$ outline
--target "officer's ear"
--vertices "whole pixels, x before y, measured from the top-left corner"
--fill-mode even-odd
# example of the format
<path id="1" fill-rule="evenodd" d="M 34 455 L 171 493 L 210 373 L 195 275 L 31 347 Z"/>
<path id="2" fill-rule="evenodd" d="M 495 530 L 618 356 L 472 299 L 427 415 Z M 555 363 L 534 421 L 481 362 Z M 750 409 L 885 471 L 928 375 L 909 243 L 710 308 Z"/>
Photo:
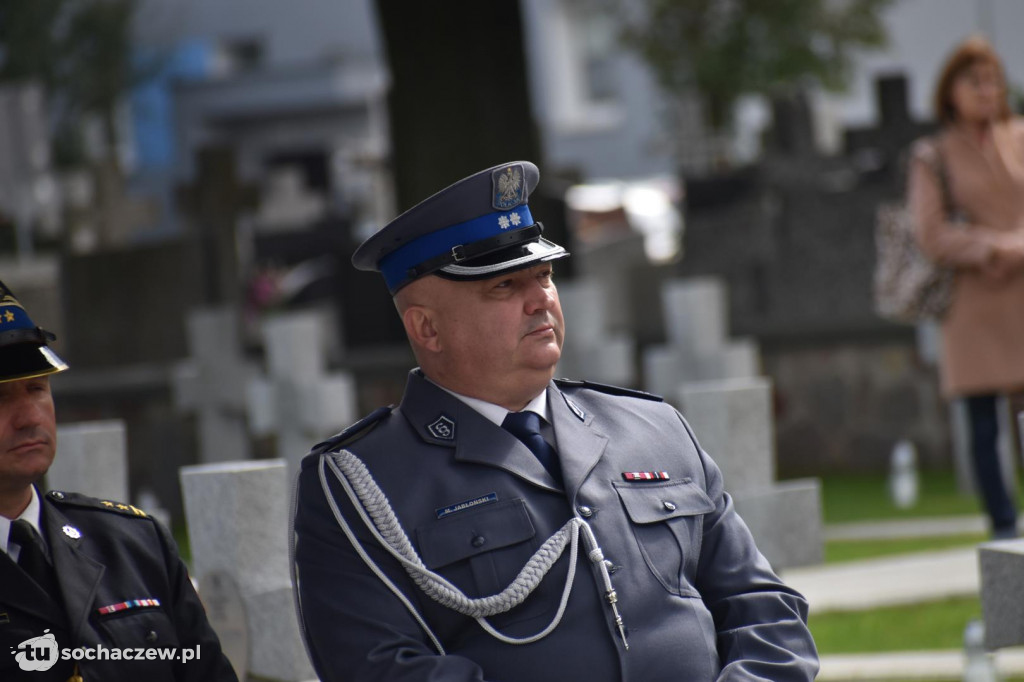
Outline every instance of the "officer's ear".
<path id="1" fill-rule="evenodd" d="M 436 354 L 441 351 L 441 342 L 435 322 L 435 311 L 428 307 L 416 304 L 407 306 L 402 313 L 402 320 L 408 337 L 415 348 L 420 348 Z"/>

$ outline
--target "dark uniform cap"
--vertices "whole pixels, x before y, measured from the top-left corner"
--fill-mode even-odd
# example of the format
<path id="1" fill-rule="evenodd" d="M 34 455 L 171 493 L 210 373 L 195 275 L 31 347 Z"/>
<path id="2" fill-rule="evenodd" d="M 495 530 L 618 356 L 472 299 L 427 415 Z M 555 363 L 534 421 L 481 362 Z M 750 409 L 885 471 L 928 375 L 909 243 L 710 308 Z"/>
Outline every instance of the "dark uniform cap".
<path id="1" fill-rule="evenodd" d="M 527 204 L 529 196 L 539 182 L 539 171 L 535 165 L 525 160 L 495 166 L 465 178 L 440 191 L 397 217 L 364 242 L 353 255 L 352 261 L 357 269 L 382 272 L 392 295 L 417 278 L 430 274 L 456 280 L 485 279 L 570 255 L 563 247 L 541 237 L 543 226 L 532 218 Z"/>
<path id="2" fill-rule="evenodd" d="M 54 374 L 66 370 L 69 366 L 46 344 L 56 338 L 53 334 L 36 326 L 10 290 L 0 281 L 0 383 Z"/>

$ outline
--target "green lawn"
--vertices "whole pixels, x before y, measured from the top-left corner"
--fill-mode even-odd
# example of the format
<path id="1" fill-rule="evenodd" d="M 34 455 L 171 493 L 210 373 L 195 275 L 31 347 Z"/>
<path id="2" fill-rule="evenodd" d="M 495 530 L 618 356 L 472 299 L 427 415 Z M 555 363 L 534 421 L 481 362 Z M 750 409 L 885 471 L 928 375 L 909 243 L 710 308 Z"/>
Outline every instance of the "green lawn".
<path id="1" fill-rule="evenodd" d="M 926 551 L 935 551 L 960 547 L 972 547 L 989 539 L 985 534 L 960 535 L 873 540 L 834 540 L 825 542 L 825 563 L 834 563 Z"/>
<path id="2" fill-rule="evenodd" d="M 904 519 L 937 516 L 971 515 L 982 513 L 982 509 L 976 496 L 960 494 L 956 489 L 955 475 L 951 472 L 922 472 L 920 476 L 920 490 L 919 501 L 913 508 L 905 510 L 896 508 L 889 500 L 886 477 L 882 475 L 847 475 L 822 477 L 823 512 L 826 523 L 838 523 L 862 521 Z M 1018 495 L 1018 507 L 1024 508 L 1021 503 L 1024 498 Z"/>
<path id="3" fill-rule="evenodd" d="M 820 654 L 838 654 L 919 650 L 962 649 L 964 629 L 969 620 L 981 618 L 981 607 L 978 597 L 967 597 L 916 605 L 878 609 L 862 612 L 827 613 L 819 615 L 811 614 L 809 624 Z"/>

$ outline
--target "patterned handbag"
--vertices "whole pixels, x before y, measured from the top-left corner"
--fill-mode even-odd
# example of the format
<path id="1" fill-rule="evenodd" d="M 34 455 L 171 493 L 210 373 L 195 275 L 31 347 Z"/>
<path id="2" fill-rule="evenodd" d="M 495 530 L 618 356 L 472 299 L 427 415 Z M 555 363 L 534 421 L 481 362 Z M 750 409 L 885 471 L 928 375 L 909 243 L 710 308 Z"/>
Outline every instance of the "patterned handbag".
<path id="1" fill-rule="evenodd" d="M 877 314 L 892 321 L 912 324 L 928 319 L 942 319 L 951 304 L 954 273 L 952 269 L 935 264 L 921 251 L 915 237 L 915 225 L 909 208 L 904 202 L 883 204 L 878 207 L 875 230 L 876 260 L 874 275 L 874 303 Z M 937 143 L 933 139 L 932 144 L 935 151 L 935 170 L 940 182 L 945 214 L 952 220 L 956 217 L 945 166 Z"/>

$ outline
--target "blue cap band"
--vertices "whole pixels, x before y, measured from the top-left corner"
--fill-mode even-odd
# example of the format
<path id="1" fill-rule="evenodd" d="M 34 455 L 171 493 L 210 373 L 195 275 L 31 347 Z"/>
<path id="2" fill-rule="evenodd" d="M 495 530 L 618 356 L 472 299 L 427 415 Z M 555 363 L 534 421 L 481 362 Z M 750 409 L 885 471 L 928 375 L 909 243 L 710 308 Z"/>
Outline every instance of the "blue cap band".
<path id="1" fill-rule="evenodd" d="M 2 305 L 0 308 L 0 332 L 16 329 L 35 329 L 36 325 L 30 319 L 24 309 L 19 306 L 13 305 Z"/>
<path id="2" fill-rule="evenodd" d="M 379 262 L 378 266 L 385 279 L 389 290 L 393 291 L 408 278 L 409 269 L 451 251 L 455 247 L 480 241 L 500 234 L 508 230 L 531 226 L 534 222 L 528 206 L 522 205 L 513 210 L 486 214 L 477 218 L 426 234 L 406 244 L 387 255 Z"/>

